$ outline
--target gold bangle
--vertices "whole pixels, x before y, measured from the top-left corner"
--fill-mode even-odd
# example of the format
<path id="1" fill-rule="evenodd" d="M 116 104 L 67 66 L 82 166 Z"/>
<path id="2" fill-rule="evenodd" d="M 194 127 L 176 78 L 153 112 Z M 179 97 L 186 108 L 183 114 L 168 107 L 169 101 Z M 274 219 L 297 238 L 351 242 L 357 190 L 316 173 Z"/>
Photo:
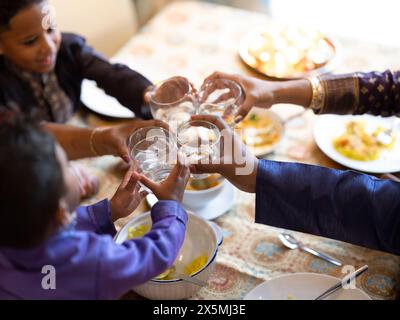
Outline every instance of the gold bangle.
<path id="1" fill-rule="evenodd" d="M 309 108 L 313 110 L 313 111 L 317 113 L 321 111 L 321 110 L 324 106 L 325 102 L 325 97 L 326 95 L 325 90 L 323 84 L 321 80 L 318 76 L 316 76 L 308 78 L 312 88 L 312 99 Z"/>
<path id="2" fill-rule="evenodd" d="M 94 128 L 96 129 L 93 129 L 91 133 L 89 142 L 91 151 L 93 155 L 99 157 L 100 155 L 95 149 L 93 141 L 94 139 L 95 134 L 99 131 L 99 128 Z"/>

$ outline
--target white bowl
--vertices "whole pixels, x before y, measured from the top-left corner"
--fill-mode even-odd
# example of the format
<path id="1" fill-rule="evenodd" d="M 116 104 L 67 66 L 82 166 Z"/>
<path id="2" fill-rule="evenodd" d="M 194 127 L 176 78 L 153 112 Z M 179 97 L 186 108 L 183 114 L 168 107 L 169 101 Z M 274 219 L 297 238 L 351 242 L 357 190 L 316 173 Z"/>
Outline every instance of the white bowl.
<path id="1" fill-rule="evenodd" d="M 205 266 L 191 277 L 207 282 L 213 270 L 215 261 L 219 246 L 222 244 L 222 232 L 216 224 L 205 220 L 191 213 L 188 213 L 188 220 L 185 240 L 174 264 L 178 272 L 182 272 L 184 266 L 191 262 L 200 255 L 207 254 L 208 260 Z M 201 287 L 179 279 L 169 280 L 156 280 L 152 279 L 144 284 L 132 289 L 138 294 L 148 299 L 157 300 L 175 300 L 186 299 L 196 294 L 201 288 Z M 127 240 L 128 228 L 151 223 L 150 211 L 133 219 L 124 226 L 118 233 L 115 238 L 116 243 L 120 244 Z"/>
<path id="2" fill-rule="evenodd" d="M 202 208 L 206 206 L 210 202 L 219 196 L 222 192 L 227 182 L 224 178 L 224 180 L 216 186 L 208 189 L 202 190 L 186 190 L 184 194 L 182 202 L 184 207 L 192 211 L 196 211 L 196 209 Z"/>

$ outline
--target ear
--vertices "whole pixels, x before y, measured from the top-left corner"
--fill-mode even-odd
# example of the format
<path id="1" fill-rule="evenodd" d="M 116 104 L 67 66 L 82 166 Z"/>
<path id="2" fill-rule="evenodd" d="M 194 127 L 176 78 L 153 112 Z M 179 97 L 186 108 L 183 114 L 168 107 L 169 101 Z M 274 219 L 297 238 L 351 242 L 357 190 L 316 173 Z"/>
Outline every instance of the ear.
<path id="1" fill-rule="evenodd" d="M 56 213 L 55 220 L 57 225 L 60 226 L 64 226 L 69 224 L 71 220 L 70 217 L 70 215 L 67 204 L 66 204 L 65 200 L 61 199 L 59 202 L 59 206 Z"/>

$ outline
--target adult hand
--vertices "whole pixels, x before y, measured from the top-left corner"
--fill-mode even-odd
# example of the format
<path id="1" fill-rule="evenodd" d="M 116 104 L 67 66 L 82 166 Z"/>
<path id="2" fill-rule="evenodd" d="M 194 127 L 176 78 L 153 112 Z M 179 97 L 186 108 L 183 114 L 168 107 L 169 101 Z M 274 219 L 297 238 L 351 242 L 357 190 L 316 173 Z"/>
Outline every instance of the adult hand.
<path id="1" fill-rule="evenodd" d="M 270 108 L 274 103 L 274 93 L 275 85 L 273 82 L 265 81 L 260 80 L 256 78 L 240 75 L 229 74 L 217 71 L 205 79 L 203 86 L 209 81 L 217 79 L 225 79 L 233 81 L 239 84 L 243 91 L 244 97 L 243 102 L 235 116 L 235 122 L 237 123 L 244 119 L 254 105 L 263 108 Z"/>
<path id="2" fill-rule="evenodd" d="M 128 148 L 128 140 L 131 135 L 135 130 L 146 127 L 161 127 L 169 129 L 167 124 L 161 121 L 157 120 L 150 120 L 146 121 L 140 120 L 135 120 L 126 124 L 110 127 L 102 129 L 93 129 L 97 130 L 92 136 L 92 144 L 95 152 L 99 155 L 112 155 L 121 157 L 126 163 L 130 163 L 130 158 Z"/>
<path id="3" fill-rule="evenodd" d="M 245 96 L 243 101 L 235 117 L 235 122 L 237 123 L 244 119 L 253 106 L 264 108 L 270 108 L 273 104 L 286 103 L 300 105 L 306 108 L 310 106 L 312 95 L 312 90 L 310 82 L 306 79 L 293 80 L 289 81 L 264 81 L 256 78 L 240 75 L 235 75 L 219 72 L 215 72 L 206 79 L 205 80 L 203 87 L 207 81 L 215 79 L 226 79 L 237 82 L 241 86 Z"/>
<path id="4" fill-rule="evenodd" d="M 241 190 L 250 193 L 254 193 L 256 189 L 256 180 L 259 160 L 255 157 L 243 143 L 241 140 L 221 118 L 211 115 L 197 115 L 192 116 L 192 120 L 202 120 L 210 122 L 216 125 L 221 132 L 221 139 L 220 158 L 212 163 L 208 164 L 197 164 L 191 166 L 191 172 L 195 174 L 208 173 L 216 173 L 220 174 L 229 180 L 234 185 Z"/>

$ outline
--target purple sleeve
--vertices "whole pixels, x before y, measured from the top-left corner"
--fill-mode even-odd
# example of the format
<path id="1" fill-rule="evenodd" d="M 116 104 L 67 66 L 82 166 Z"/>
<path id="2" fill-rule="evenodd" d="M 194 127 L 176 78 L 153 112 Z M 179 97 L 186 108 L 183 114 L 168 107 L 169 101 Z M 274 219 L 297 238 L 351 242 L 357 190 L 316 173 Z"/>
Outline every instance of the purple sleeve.
<path id="1" fill-rule="evenodd" d="M 376 115 L 389 116 L 400 114 L 400 71 L 394 72 L 388 70 L 382 73 L 378 72 L 362 73 L 358 73 L 357 76 L 359 80 L 359 105 L 355 111 L 356 114 L 371 113 Z"/>
<path id="2" fill-rule="evenodd" d="M 260 162 L 257 180 L 256 201 L 256 222 L 287 229 L 318 235 L 393 253 L 400 254 L 400 184 L 389 180 L 381 180 L 371 176 L 350 171 L 342 171 L 301 164 L 275 162 L 264 160 Z"/>
<path id="3" fill-rule="evenodd" d="M 77 210 L 77 222 L 76 229 L 84 231 L 90 231 L 94 232 L 98 234 L 108 234 L 112 236 L 116 235 L 116 230 L 114 225 L 111 220 L 111 210 L 109 201 L 106 199 L 91 206 L 79 207 Z"/>
<path id="4" fill-rule="evenodd" d="M 99 299 L 115 299 L 119 298 L 134 287 L 142 284 L 148 281 L 172 266 L 184 241 L 187 221 L 187 214 L 177 202 L 173 201 L 159 201 L 152 209 L 151 214 L 153 223 L 151 231 L 141 238 L 129 240 L 120 245 L 116 245 L 110 238 L 104 243 L 100 260 L 99 273 Z"/>
<path id="5" fill-rule="evenodd" d="M 85 43 L 84 39 L 80 37 L 80 49 L 77 54 L 77 59 L 80 63 L 83 78 L 96 81 L 97 85 L 105 91 L 109 95 L 114 97 L 123 105 L 134 112 L 139 117 L 146 118 L 152 118 L 149 109 L 144 103 L 144 90 L 153 84 L 144 76 L 125 65 L 119 64 L 111 64 L 108 60 Z"/>
<path id="6" fill-rule="evenodd" d="M 319 113 L 348 114 L 359 114 L 370 113 L 376 115 L 387 116 L 400 115 L 400 71 L 387 71 L 383 72 L 357 73 L 336 75 L 330 74 L 324 74 L 319 77 L 322 81 L 325 91 L 325 95 L 324 104 Z"/>

